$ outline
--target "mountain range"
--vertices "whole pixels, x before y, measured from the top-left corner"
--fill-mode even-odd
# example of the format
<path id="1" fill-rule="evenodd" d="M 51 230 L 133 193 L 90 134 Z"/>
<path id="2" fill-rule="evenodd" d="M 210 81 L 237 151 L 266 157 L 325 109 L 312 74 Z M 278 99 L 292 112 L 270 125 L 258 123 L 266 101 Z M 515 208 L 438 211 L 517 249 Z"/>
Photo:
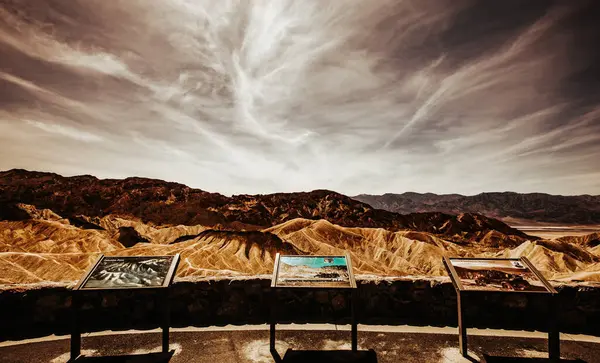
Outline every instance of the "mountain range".
<path id="1" fill-rule="evenodd" d="M 184 225 L 198 225 L 237 230 L 257 230 L 273 226 L 295 218 L 318 220 L 323 219 L 335 224 L 346 227 L 383 228 L 392 231 L 408 229 L 438 234 L 457 241 L 470 241 L 483 236 L 491 231 L 496 231 L 513 238 L 534 238 L 497 220 L 473 213 L 454 215 L 436 212 L 402 214 L 374 208 L 367 204 L 335 192 L 324 190 L 294 193 L 280 193 L 264 195 L 239 195 L 230 197 L 187 187 L 181 184 L 146 178 L 108 179 L 98 179 L 92 176 L 63 177 L 57 174 L 13 169 L 0 174 L 0 211 L 19 210 L 13 206 L 18 203 L 33 205 L 39 209 L 48 209 L 70 220 L 73 224 L 90 222 L 80 217 L 102 217 L 110 214 L 136 217 L 146 223 Z"/>
<path id="2" fill-rule="evenodd" d="M 467 196 L 456 194 L 439 195 L 431 193 L 421 193 L 408 192 L 401 194 L 393 194 L 373 195 L 363 194 L 353 197 L 354 199 L 368 204 L 372 207 L 398 213 L 410 213 L 439 212 L 452 214 L 471 213 L 479 213 L 491 218 L 499 219 L 513 225 L 540 223 L 571 225 L 591 225 L 600 224 L 600 196 L 585 195 L 571 196 L 552 195 L 541 193 L 531 193 L 523 194 L 511 192 L 489 193 L 483 193 L 472 196 Z"/>
<path id="3" fill-rule="evenodd" d="M 74 283 L 100 254 L 120 256 L 180 254 L 183 258 L 176 275 L 180 279 L 245 277 L 271 274 L 275 253 L 325 255 L 350 253 L 357 276 L 445 276 L 442 256 L 485 257 L 512 257 L 527 256 L 550 280 L 591 284 L 600 281 L 600 233 L 550 240 L 528 235 L 498 220 L 474 213 L 452 214 L 433 212 L 401 214 L 378 209 L 338 193 L 322 190 L 303 193 L 281 193 L 266 195 L 241 195 L 229 197 L 159 180 L 142 178 L 98 179 L 92 176 L 63 177 L 58 174 L 15 170 L 0 172 L 0 285 L 52 283 Z"/>

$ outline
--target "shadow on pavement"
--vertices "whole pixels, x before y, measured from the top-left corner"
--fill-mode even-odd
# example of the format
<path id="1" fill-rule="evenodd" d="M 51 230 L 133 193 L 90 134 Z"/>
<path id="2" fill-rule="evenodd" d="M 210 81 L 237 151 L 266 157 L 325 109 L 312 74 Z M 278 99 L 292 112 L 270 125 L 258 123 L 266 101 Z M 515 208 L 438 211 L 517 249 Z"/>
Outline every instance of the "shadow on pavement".
<path id="1" fill-rule="evenodd" d="M 465 357 L 464 358 L 468 361 L 474 363 L 478 363 L 485 362 L 487 361 L 481 361 L 477 358 L 472 356 L 470 354 Z"/>
<path id="2" fill-rule="evenodd" d="M 494 356 L 484 355 L 485 362 L 488 363 L 542 363 L 553 362 L 547 358 L 530 358 L 508 357 Z M 556 363 L 587 363 L 581 359 L 573 360 L 562 359 Z"/>
<path id="3" fill-rule="evenodd" d="M 173 357 L 174 351 L 171 351 L 166 353 L 152 353 L 132 355 L 105 356 L 95 357 L 91 357 L 81 356 L 72 363 L 168 363 L 171 359 Z"/>
<path id="4" fill-rule="evenodd" d="M 362 351 L 357 351 L 355 352 L 346 350 L 330 351 L 296 350 L 288 349 L 282 360 L 277 352 L 272 352 L 275 362 L 280 363 L 343 363 L 377 363 L 377 357 L 374 350 Z"/>

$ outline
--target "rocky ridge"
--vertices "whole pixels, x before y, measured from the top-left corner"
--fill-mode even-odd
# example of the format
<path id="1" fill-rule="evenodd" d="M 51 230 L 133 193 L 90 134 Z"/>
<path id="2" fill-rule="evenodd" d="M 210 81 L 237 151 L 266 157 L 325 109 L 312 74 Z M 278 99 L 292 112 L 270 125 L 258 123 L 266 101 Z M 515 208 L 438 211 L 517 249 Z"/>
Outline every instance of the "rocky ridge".
<path id="1" fill-rule="evenodd" d="M 246 230 L 257 230 L 270 227 L 297 218 L 317 220 L 322 219 L 344 227 L 383 228 L 392 231 L 409 229 L 443 235 L 457 242 L 478 240 L 491 231 L 496 231 L 518 241 L 534 238 L 499 221 L 474 213 L 461 214 L 456 216 L 437 212 L 425 213 L 400 214 L 378 209 L 335 192 L 324 190 L 295 193 L 280 193 L 265 195 L 239 195 L 230 197 L 191 188 L 181 184 L 143 178 L 111 179 L 101 180 L 91 176 L 64 177 L 51 173 L 33 172 L 17 169 L 0 172 L 0 206 L 12 210 L 17 203 L 31 204 L 40 209 L 49 209 L 74 222 L 95 224 L 91 219 L 108 215 L 121 215 L 140 220 L 148 224 L 201 225 L 223 229 Z"/>

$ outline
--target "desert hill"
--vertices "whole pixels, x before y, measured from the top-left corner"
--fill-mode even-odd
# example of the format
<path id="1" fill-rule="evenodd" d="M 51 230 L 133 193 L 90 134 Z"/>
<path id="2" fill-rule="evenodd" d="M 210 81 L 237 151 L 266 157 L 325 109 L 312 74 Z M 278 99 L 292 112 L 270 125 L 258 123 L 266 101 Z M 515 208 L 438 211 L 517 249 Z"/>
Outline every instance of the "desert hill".
<path id="1" fill-rule="evenodd" d="M 413 276 L 446 276 L 441 261 L 443 255 L 492 257 L 497 256 L 514 257 L 525 255 L 549 278 L 564 281 L 577 280 L 589 282 L 600 282 L 600 250 L 586 245 L 584 238 L 579 245 L 563 241 L 525 240 L 519 244 L 489 243 L 485 239 L 511 240 L 497 231 L 491 232 L 495 236 L 483 235 L 480 240 L 458 243 L 437 234 L 412 230 L 392 231 L 382 228 L 344 227 L 323 219 L 317 220 L 297 218 L 258 231 L 254 230 L 247 231 L 214 229 L 199 225 L 194 226 L 146 224 L 139 220 L 110 215 L 95 218 L 80 216 L 89 225 L 77 226 L 53 211 L 39 211 L 33 206 L 20 204 L 19 208 L 31 218 L 16 221 L 0 220 L 0 284 L 69 283 L 75 282 L 100 253 L 108 255 L 167 255 L 180 253 L 181 261 L 177 274 L 179 279 L 189 279 L 220 276 L 237 277 L 271 274 L 275 253 L 296 254 L 341 254 L 347 251 L 351 254 L 356 275 Z M 143 240 L 127 246 L 119 241 L 123 228 L 130 228 Z"/>
<path id="2" fill-rule="evenodd" d="M 76 217 L 80 215 L 91 217 L 100 217 L 110 214 L 118 215 L 123 214 L 143 218 L 146 222 L 193 225 L 198 224 L 209 225 L 228 222 L 219 214 L 208 210 L 208 208 L 219 208 L 227 203 L 228 198 L 216 193 L 209 193 L 180 184 L 142 178 L 129 178 L 121 180 L 101 180 L 89 175 L 65 177 L 52 173 L 34 172 L 15 169 L 0 173 L 0 204 L 10 205 L 16 203 L 34 204 L 38 209 L 50 209 L 67 218 Z"/>
<path id="3" fill-rule="evenodd" d="M 457 216 L 437 212 L 415 213 L 405 215 L 378 209 L 335 192 L 324 190 L 295 193 L 280 193 L 265 195 L 241 195 L 230 197 L 191 188 L 181 184 L 143 178 L 111 179 L 100 180 L 92 176 L 65 177 L 55 174 L 14 169 L 0 173 L 0 207 L 13 210 L 16 203 L 32 204 L 39 209 L 49 209 L 77 224 L 91 228 L 99 225 L 95 218 L 110 215 L 125 216 L 130 219 L 138 219 L 146 224 L 171 225 L 201 225 L 214 228 L 240 230 L 261 230 L 297 218 L 316 220 L 323 219 L 344 227 L 382 228 L 392 231 L 411 229 L 441 235 L 456 242 L 477 240 L 495 230 L 519 242 L 534 238 L 499 221 L 474 213 L 461 214 Z M 133 241 L 128 242 L 143 241 L 132 234 Z"/>
<path id="4" fill-rule="evenodd" d="M 568 236 L 557 238 L 558 241 L 564 242 L 570 244 L 575 244 L 584 246 L 589 247 L 596 247 L 600 245 L 600 232 L 596 232 L 583 236 Z"/>
<path id="5" fill-rule="evenodd" d="M 575 196 L 568 196 L 552 195 L 541 193 L 531 193 L 523 194 L 510 192 L 498 193 L 483 193 L 472 196 L 466 196 L 457 194 L 441 195 L 430 193 L 424 194 L 409 192 L 401 194 L 370 195 L 364 194 L 352 197 L 357 200 L 368 204 L 373 207 L 399 213 L 441 212 L 450 214 L 473 213 L 478 213 L 505 221 L 517 221 L 523 223 L 527 221 L 563 224 L 574 224 L 585 225 L 600 224 L 600 196 L 583 195 Z"/>

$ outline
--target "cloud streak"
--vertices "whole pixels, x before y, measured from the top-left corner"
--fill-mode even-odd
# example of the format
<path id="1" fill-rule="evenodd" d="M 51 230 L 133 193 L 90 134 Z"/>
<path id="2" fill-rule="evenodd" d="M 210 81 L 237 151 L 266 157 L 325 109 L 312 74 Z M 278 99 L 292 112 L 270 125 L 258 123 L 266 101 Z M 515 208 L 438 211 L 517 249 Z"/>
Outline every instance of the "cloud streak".
<path id="1" fill-rule="evenodd" d="M 69 127 L 57 124 L 46 124 L 41 122 L 35 121 L 25 120 L 27 124 L 33 126 L 49 133 L 51 133 L 81 141 L 88 142 L 98 142 L 102 141 L 102 138 L 96 135 Z"/>
<path id="2" fill-rule="evenodd" d="M 15 167 L 106 177 L 145 176 L 177 181 L 207 190 L 225 193 L 264 193 L 329 188 L 348 194 L 414 191 L 473 194 L 484 191 L 537 191 L 567 194 L 600 193 L 597 158 L 600 153 L 600 87 L 589 74 L 600 74 L 599 57 L 592 46 L 599 28 L 581 15 L 599 10 L 593 2 L 559 6 L 537 1 L 509 1 L 491 11 L 472 1 L 402 1 L 232 0 L 210 1 L 168 0 L 148 7 L 145 1 L 50 0 L 39 6 L 20 0 L 2 0 L 0 18 L 0 90 L 0 169 Z"/>

